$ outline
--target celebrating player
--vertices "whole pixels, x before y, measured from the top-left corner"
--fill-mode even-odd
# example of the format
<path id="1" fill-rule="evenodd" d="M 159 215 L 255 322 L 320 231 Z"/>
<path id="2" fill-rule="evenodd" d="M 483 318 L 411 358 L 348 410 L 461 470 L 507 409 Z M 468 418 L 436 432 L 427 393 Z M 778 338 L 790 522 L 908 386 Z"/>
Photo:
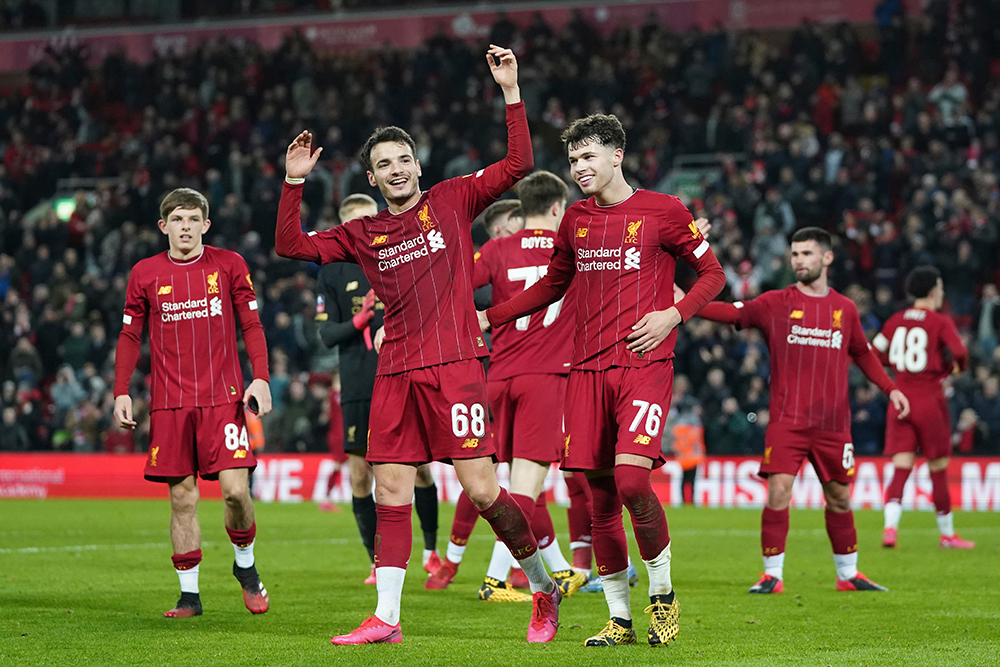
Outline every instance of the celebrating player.
<path id="1" fill-rule="evenodd" d="M 367 460 L 374 465 L 377 523 L 375 551 L 378 603 L 375 613 L 353 632 L 331 639 L 334 644 L 395 643 L 403 639 L 399 624 L 400 598 L 412 541 L 410 508 L 416 465 L 433 460 L 451 461 L 466 493 L 522 566 L 532 585 L 533 611 L 527 635 L 529 642 L 550 642 L 558 627 L 559 590 L 546 572 L 536 542 L 520 506 L 498 485 L 491 458 L 494 450 L 488 430 L 485 379 L 480 358 L 489 355 L 476 320 L 471 284 L 473 265 L 471 223 L 478 214 L 532 169 L 531 139 L 518 88 L 516 59 L 510 50 L 491 45 L 486 57 L 496 82 L 501 86 L 506 104 L 509 152 L 503 160 L 464 178 L 449 179 L 424 192 L 419 189 L 420 166 L 414 155 L 414 141 L 401 128 L 377 128 L 361 153 L 371 184 L 379 188 L 389 208 L 374 216 L 356 219 L 324 232 L 303 234 L 300 225 L 301 182 L 313 167 L 323 149 L 313 151 L 312 136 L 304 131 L 290 144 L 286 157 L 286 179 L 279 206 L 276 247 L 280 256 L 324 263 L 340 261 L 358 263 L 385 307 L 385 324 L 373 394 Z"/>
<path id="2" fill-rule="evenodd" d="M 650 469 L 665 462 L 660 449 L 660 428 L 671 398 L 675 328 L 718 294 L 725 282 L 723 271 L 685 206 L 676 198 L 630 187 L 621 171 L 626 135 L 616 116 L 597 114 L 575 121 L 563 132 L 573 179 L 589 198 L 570 205 L 556 237 L 552 257 L 544 275 L 528 290 L 480 314 L 480 325 L 485 329 L 525 317 L 559 301 L 576 278 L 576 319 L 575 348 L 565 404 L 564 468 L 586 471 L 593 502 L 592 546 L 612 618 L 601 632 L 585 641 L 587 646 L 604 646 L 636 642 L 629 604 L 627 545 L 622 518 L 622 504 L 629 510 L 640 552 L 649 572 L 650 618 L 647 639 L 652 646 L 670 643 L 678 633 L 679 606 L 670 581 L 670 539 L 665 513 L 650 484 Z M 672 287 L 676 257 L 682 258 L 696 269 L 699 278 L 686 297 L 675 305 Z"/>
<path id="3" fill-rule="evenodd" d="M 569 306 L 563 310 L 563 299 L 553 303 L 543 315 L 523 317 L 514 323 L 497 327 L 492 336 L 493 347 L 488 376 L 488 395 L 495 422 L 494 429 L 498 460 L 510 464 L 510 492 L 531 522 L 541 553 L 564 595 L 571 595 L 587 581 L 587 575 L 575 571 L 560 551 L 543 493 L 544 481 L 552 462 L 560 461 L 563 441 L 563 410 L 567 376 L 572 360 L 575 295 L 570 295 Z M 486 243 L 477 255 L 472 287 L 476 288 L 491 284 L 493 303 L 501 303 L 537 282 L 544 274 L 565 209 L 568 192 L 566 184 L 553 173 L 540 170 L 523 179 L 516 188 L 525 222 L 522 230 Z M 512 590 L 505 580 L 513 558 L 502 542 L 497 542 L 479 597 L 484 600 L 517 600 L 522 594 Z"/>
<path id="4" fill-rule="evenodd" d="M 828 286 L 827 271 L 834 258 L 831 235 L 822 229 L 809 227 L 798 230 L 792 237 L 791 262 L 798 282 L 783 290 L 771 290 L 750 301 L 731 304 L 715 302 L 704 307 L 697 315 L 710 320 L 734 324 L 739 328 L 760 328 L 770 349 L 771 369 L 770 416 L 760 474 L 768 480 L 768 499 L 762 515 L 761 540 L 765 573 L 750 589 L 751 593 L 781 593 L 786 540 L 789 527 L 789 506 L 794 478 L 807 457 L 822 483 L 827 506 L 825 513 L 826 529 L 832 545 L 837 575 L 836 590 L 886 591 L 857 570 L 857 539 L 848 486 L 855 476 L 854 450 L 851 442 L 848 378 L 849 359 L 853 359 L 866 376 L 887 394 L 901 418 L 910 412 L 907 398 L 891 381 L 866 341 L 855 304 Z"/>
<path id="5" fill-rule="evenodd" d="M 896 382 L 911 400 L 913 409 L 907 419 L 899 420 L 895 405 L 889 407 L 886 434 L 885 453 L 893 456 L 894 474 L 885 496 L 883 547 L 895 547 L 899 522 L 902 513 L 901 502 L 904 486 L 912 470 L 918 450 L 927 458 L 940 536 L 940 547 L 970 549 L 975 545 L 955 534 L 947 474 L 951 446 L 949 409 L 941 384 L 952 371 L 964 370 L 969 358 L 953 320 L 938 312 L 944 301 L 944 290 L 940 272 L 933 266 L 922 266 L 913 270 L 906 279 L 906 293 L 914 299 L 913 306 L 889 318 L 872 343 L 883 363 L 895 369 Z"/>
<path id="6" fill-rule="evenodd" d="M 135 429 L 128 387 L 139 356 L 144 323 L 149 320 L 151 365 L 150 406 L 150 448 L 144 476 L 149 480 L 168 483 L 171 505 L 170 533 L 174 552 L 172 559 L 182 587 L 180 601 L 164 616 L 183 618 L 202 614 L 198 582 L 201 535 L 196 512 L 199 495 L 196 478 L 219 480 L 225 504 L 224 521 L 235 551 L 234 574 L 241 584 L 245 605 L 254 614 L 267 612 L 270 599 L 256 571 L 253 551 L 256 529 L 248 478 L 256 463 L 247 434 L 244 405 L 264 416 L 271 408 L 266 344 L 247 264 L 238 253 L 202 244 L 202 236 L 210 227 L 208 202 L 202 194 L 183 187 L 168 194 L 161 202 L 159 228 L 168 238 L 169 250 L 136 263 L 129 277 L 122 329 L 119 337 L 115 368 L 115 421 L 120 427 Z M 246 390 L 238 356 L 234 312 L 238 314 L 254 377 Z"/>
<path id="7" fill-rule="evenodd" d="M 370 408 L 378 356 L 373 347 L 371 333 L 382 325 L 384 306 L 377 301 L 364 274 L 356 264 L 332 263 L 322 267 L 318 275 L 316 317 L 321 338 L 327 347 L 338 346 L 341 372 L 341 409 L 343 414 L 344 450 L 347 455 L 352 490 L 353 512 L 365 547 L 372 562 L 371 573 L 364 583 L 375 584 L 374 547 L 376 527 L 376 504 L 372 493 L 373 475 L 364 458 L 367 447 Z M 415 503 L 425 542 L 423 561 L 425 569 L 432 573 L 440 564 L 436 552 L 438 508 L 437 489 L 428 466 L 420 466 L 416 476 Z M 378 212 L 376 201 L 366 194 L 354 194 L 345 198 L 338 211 L 342 223 L 364 216 L 375 216 Z"/>

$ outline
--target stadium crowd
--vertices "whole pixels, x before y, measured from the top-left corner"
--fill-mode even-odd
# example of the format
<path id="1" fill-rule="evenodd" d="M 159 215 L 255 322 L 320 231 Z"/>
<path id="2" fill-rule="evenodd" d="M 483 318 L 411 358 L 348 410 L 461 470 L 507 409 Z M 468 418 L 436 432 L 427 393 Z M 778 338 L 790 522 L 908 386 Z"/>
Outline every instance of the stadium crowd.
<path id="1" fill-rule="evenodd" d="M 326 392 L 334 362 L 315 331 L 314 272 L 272 252 L 284 149 L 297 131 L 308 127 L 326 150 L 305 187 L 303 219 L 310 230 L 333 227 L 339 202 L 354 191 L 378 197 L 355 155 L 375 126 L 396 123 L 412 132 L 426 183 L 473 172 L 506 152 L 503 100 L 488 80 L 479 45 L 465 44 L 440 33 L 412 52 L 388 49 L 338 56 L 317 52 L 297 33 L 270 53 L 249 42 L 214 40 L 185 55 L 163 55 L 143 64 L 114 53 L 92 68 L 81 50 L 49 51 L 29 72 L 25 83 L 0 98 L 0 360 L 1 450 L 142 450 L 149 415 L 136 400 L 137 432 L 111 427 L 113 362 L 128 272 L 135 262 L 166 247 L 155 225 L 161 196 L 175 187 L 191 186 L 207 194 L 212 207 L 207 243 L 238 250 L 251 267 L 271 356 L 271 389 L 276 410 L 264 423 L 268 450 L 325 451 Z M 678 34 L 653 20 L 602 37 L 579 16 L 557 32 L 539 18 L 522 30 L 500 15 L 488 40 L 515 48 L 538 168 L 553 170 L 571 184 L 559 133 L 569 120 L 598 110 L 617 114 L 630 134 L 624 170 L 630 184 L 673 193 L 672 165 L 678 156 L 707 155 L 712 166 L 683 196 L 692 211 L 713 221 L 712 243 L 727 272 L 729 299 L 745 299 L 795 282 L 785 260 L 792 231 L 815 224 L 836 233 L 833 285 L 856 301 L 870 340 L 888 316 L 903 306 L 902 280 L 912 267 L 933 262 L 944 274 L 947 305 L 973 355 L 970 370 L 949 380 L 955 446 L 959 454 L 1000 454 L 1000 182 L 1000 4 L 933 0 L 918 20 L 905 21 L 898 0 L 881 1 L 871 39 L 855 26 L 803 24 L 787 36 L 693 29 Z M 680 328 L 672 423 L 703 427 L 709 454 L 762 452 L 768 400 L 768 352 L 757 332 L 739 333 L 697 318 Z M 886 404 L 858 371 L 851 399 L 857 453 L 881 453 Z M 133 380 L 132 396 L 146 395 L 147 356 Z M 51 202 L 59 194 L 74 199 L 61 217 Z M 73 191 L 60 190 L 74 178 L 90 179 Z"/>

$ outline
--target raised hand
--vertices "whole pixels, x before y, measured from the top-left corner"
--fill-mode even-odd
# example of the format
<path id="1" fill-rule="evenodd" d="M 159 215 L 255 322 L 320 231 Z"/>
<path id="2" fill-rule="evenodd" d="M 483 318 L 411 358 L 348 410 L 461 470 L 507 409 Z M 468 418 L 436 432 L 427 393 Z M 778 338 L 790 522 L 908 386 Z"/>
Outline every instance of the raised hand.
<path id="1" fill-rule="evenodd" d="M 703 237 L 708 238 L 712 225 L 710 221 L 706 218 L 702 217 L 695 220 L 694 223 L 695 225 L 701 233 Z"/>
<path id="2" fill-rule="evenodd" d="M 307 131 L 302 131 L 289 146 L 286 153 L 285 170 L 288 177 L 293 178 L 305 178 L 312 170 L 322 152 L 322 148 L 313 149 L 312 134 Z"/>
<path id="3" fill-rule="evenodd" d="M 495 81 L 504 89 L 505 101 L 509 104 L 520 101 L 517 79 L 517 62 L 512 50 L 491 44 L 486 56 Z"/>

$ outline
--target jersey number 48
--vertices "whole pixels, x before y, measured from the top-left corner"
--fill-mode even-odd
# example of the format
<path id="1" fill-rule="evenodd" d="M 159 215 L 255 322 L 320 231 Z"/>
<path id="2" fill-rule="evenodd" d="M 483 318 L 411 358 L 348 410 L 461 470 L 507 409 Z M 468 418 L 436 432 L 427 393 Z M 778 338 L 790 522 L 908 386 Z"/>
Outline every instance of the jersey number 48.
<path id="1" fill-rule="evenodd" d="M 894 332 L 890 345 L 888 355 L 890 363 L 898 372 L 920 373 L 926 369 L 928 360 L 927 348 L 928 338 L 927 332 L 922 327 L 914 327 L 910 329 L 899 327 Z"/>

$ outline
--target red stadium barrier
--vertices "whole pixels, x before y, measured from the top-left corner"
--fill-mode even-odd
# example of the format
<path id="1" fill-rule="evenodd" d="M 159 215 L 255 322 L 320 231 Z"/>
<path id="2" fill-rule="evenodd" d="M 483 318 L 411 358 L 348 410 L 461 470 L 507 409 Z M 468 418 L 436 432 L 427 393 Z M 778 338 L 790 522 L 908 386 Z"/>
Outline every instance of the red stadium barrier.
<path id="1" fill-rule="evenodd" d="M 225 36 L 232 39 L 253 41 L 269 51 L 277 48 L 285 35 L 299 30 L 319 51 L 352 51 L 380 48 L 386 43 L 398 48 L 414 48 L 435 34 L 440 26 L 448 35 L 461 39 L 486 39 L 496 18 L 494 11 L 470 11 L 460 7 L 443 10 L 405 10 L 351 15 L 347 18 L 303 17 L 264 19 L 126 29 L 119 28 L 67 29 L 55 33 L 0 39 L 0 71 L 25 71 L 40 59 L 46 47 L 86 46 L 92 65 L 101 62 L 108 54 L 121 50 L 132 61 L 147 62 L 157 53 L 183 53 L 194 49 L 207 40 Z M 821 23 L 840 21 L 869 24 L 874 20 L 871 0 L 773 0 L 766 2 L 721 0 L 674 0 L 670 2 L 632 2 L 617 4 L 611 9 L 600 5 L 528 6 L 507 11 L 507 18 L 522 27 L 528 26 L 538 10 L 556 31 L 568 23 L 574 11 L 579 11 L 599 34 L 608 35 L 622 24 L 641 25 L 651 12 L 657 15 L 661 23 L 676 31 L 683 31 L 696 24 L 706 30 L 717 23 L 733 29 L 762 29 L 796 26 L 805 18 Z M 919 3 L 909 2 L 911 12 L 919 10 Z"/>
<path id="2" fill-rule="evenodd" d="M 145 455 L 29 453 L 0 453 L 0 498 L 166 498 L 165 487 L 142 479 Z M 351 494 L 346 468 L 335 477 L 336 463 L 323 454 L 304 455 L 262 454 L 254 478 L 254 495 L 261 502 L 349 501 Z M 756 475 L 758 459 L 742 457 L 711 457 L 699 468 L 695 491 L 695 504 L 706 507 L 761 508 L 766 499 L 766 484 Z M 948 472 L 954 506 L 966 511 L 1000 511 L 1000 459 L 992 458 L 953 458 Z M 857 480 L 851 489 L 854 508 L 881 509 L 884 488 L 892 474 L 892 463 L 886 458 L 863 458 L 857 460 Z M 926 463 L 919 465 L 906 484 L 902 505 L 905 509 L 932 510 L 931 485 Z M 666 465 L 653 473 L 653 487 L 663 503 L 680 506 L 682 470 L 675 461 L 668 461 Z M 823 506 L 822 489 L 810 465 L 801 470 L 792 497 L 792 507 L 817 509 Z M 432 465 L 442 500 L 453 502 L 461 490 L 452 467 L 436 463 Z M 551 499 L 562 505 L 569 501 L 561 474 L 553 468 L 545 482 Z M 220 498 L 217 482 L 201 482 L 201 491 L 204 498 Z M 506 482 L 506 467 L 501 465 L 501 481 Z"/>

